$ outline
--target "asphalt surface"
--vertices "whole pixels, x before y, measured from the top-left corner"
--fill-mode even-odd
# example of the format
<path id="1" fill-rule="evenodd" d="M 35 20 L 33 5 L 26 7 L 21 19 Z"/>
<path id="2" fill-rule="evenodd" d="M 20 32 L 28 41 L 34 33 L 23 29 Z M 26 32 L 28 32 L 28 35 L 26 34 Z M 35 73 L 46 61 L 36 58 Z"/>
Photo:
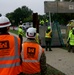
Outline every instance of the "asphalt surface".
<path id="1" fill-rule="evenodd" d="M 70 54 L 68 51 L 61 48 L 52 48 L 52 51 L 45 51 L 46 56 L 46 60 L 47 64 L 48 64 L 55 68 L 59 70 L 67 75 L 74 75 L 74 53 L 70 52 Z M 23 38 L 23 43 L 26 39 L 27 38 Z M 10 33 L 13 35 L 15 34 Z M 16 34 L 15 36 L 17 36 Z"/>
<path id="2" fill-rule="evenodd" d="M 59 70 L 67 75 L 74 75 L 74 53 L 71 52 L 70 54 L 68 51 L 61 48 L 52 48 L 53 51 L 45 51 L 46 57 L 47 60 L 46 60 L 48 64 L 49 64 L 55 68 Z"/>

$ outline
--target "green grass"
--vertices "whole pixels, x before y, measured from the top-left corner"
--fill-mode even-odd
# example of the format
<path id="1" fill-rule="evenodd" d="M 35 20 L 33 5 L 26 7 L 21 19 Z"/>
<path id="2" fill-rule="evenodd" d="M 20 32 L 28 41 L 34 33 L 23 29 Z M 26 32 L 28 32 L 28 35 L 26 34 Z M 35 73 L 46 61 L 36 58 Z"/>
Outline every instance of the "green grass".
<path id="1" fill-rule="evenodd" d="M 9 32 L 13 33 L 18 35 L 18 30 L 10 30 Z M 25 37 L 25 32 L 23 36 Z"/>
<path id="2" fill-rule="evenodd" d="M 53 67 L 47 64 L 47 75 L 65 75 L 65 74 Z"/>
<path id="3" fill-rule="evenodd" d="M 18 31 L 16 30 L 10 30 L 9 32 L 16 34 L 18 34 Z"/>

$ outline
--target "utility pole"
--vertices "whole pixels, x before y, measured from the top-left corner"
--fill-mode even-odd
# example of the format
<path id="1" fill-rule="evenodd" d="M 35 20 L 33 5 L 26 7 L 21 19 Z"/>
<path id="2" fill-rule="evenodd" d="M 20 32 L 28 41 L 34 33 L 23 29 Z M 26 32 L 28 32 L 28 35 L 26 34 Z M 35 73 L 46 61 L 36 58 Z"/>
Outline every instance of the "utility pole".
<path id="1" fill-rule="evenodd" d="M 33 28 L 34 26 L 37 30 L 37 33 L 39 33 L 39 22 L 38 17 L 38 13 L 33 13 Z"/>

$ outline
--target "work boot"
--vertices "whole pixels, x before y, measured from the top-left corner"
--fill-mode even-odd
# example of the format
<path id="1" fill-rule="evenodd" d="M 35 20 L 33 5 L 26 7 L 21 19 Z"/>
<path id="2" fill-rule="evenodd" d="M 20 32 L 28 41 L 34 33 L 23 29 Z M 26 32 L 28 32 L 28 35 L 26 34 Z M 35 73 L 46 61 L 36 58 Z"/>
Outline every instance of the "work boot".
<path id="1" fill-rule="evenodd" d="M 69 49 L 68 52 L 71 52 L 71 49 Z"/>
<path id="2" fill-rule="evenodd" d="M 47 47 L 45 50 L 47 51 Z"/>
<path id="3" fill-rule="evenodd" d="M 49 51 L 52 51 L 52 49 L 49 49 Z"/>
<path id="4" fill-rule="evenodd" d="M 72 48 L 72 52 L 74 53 L 74 45 Z"/>
<path id="5" fill-rule="evenodd" d="M 74 52 L 74 50 L 72 49 L 73 54 Z"/>
<path id="6" fill-rule="evenodd" d="M 53 51 L 51 50 L 50 50 L 48 51 Z"/>

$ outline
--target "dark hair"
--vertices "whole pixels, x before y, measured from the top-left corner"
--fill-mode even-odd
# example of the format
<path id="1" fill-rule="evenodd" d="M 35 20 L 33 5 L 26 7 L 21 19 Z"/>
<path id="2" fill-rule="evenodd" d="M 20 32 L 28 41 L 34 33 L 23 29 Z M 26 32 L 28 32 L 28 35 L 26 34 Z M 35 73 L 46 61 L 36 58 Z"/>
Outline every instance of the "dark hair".
<path id="1" fill-rule="evenodd" d="M 6 32 L 8 31 L 7 27 L 3 27 L 5 28 L 0 28 L 0 34 L 8 33 Z"/>
<path id="2" fill-rule="evenodd" d="M 50 32 L 50 29 L 48 29 L 47 28 L 46 33 Z"/>
<path id="3" fill-rule="evenodd" d="M 35 38 L 29 38 L 27 39 L 34 40 L 35 40 Z"/>

